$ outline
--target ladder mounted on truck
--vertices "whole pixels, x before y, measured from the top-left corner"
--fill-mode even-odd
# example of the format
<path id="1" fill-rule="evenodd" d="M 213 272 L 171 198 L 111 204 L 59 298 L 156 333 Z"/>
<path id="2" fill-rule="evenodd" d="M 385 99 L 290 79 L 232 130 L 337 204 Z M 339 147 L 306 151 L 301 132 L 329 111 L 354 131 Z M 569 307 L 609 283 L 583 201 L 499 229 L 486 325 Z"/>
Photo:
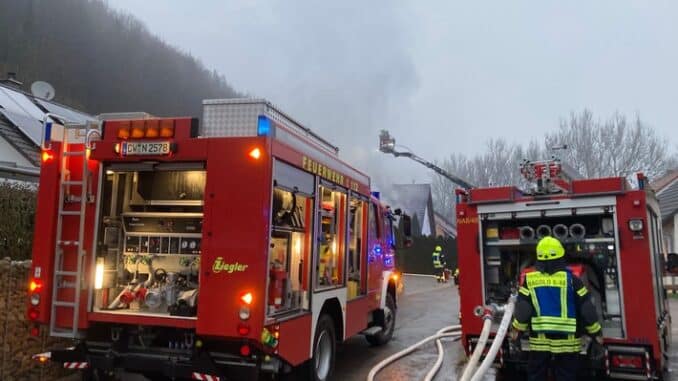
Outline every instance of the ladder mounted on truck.
<path id="1" fill-rule="evenodd" d="M 387 130 L 381 130 L 380 137 L 380 144 L 379 148 L 381 152 L 388 154 L 392 154 L 396 157 L 407 157 L 425 166 L 453 183 L 458 185 L 467 191 L 475 186 L 459 177 L 449 173 L 438 166 L 408 151 L 397 151 L 396 148 L 395 139 L 391 136 Z"/>
<path id="2" fill-rule="evenodd" d="M 51 150 L 53 140 L 60 141 L 61 146 L 56 155 L 60 164 L 58 210 L 54 254 L 54 265 L 49 333 L 52 336 L 67 338 L 77 338 L 79 334 L 78 330 L 84 271 L 84 262 L 87 252 L 85 248 L 86 204 L 91 201 L 91 175 L 88 165 L 89 144 L 92 137 L 100 134 L 100 126 L 96 123 L 88 122 L 81 124 L 68 122 L 66 118 L 48 112 L 43 119 L 43 137 L 42 146 L 43 152 Z M 63 234 L 64 220 L 70 217 L 71 221 L 77 218 L 78 222 L 77 238 L 65 238 Z M 82 159 L 82 171 L 79 179 L 72 179 L 68 161 L 74 156 Z M 57 312 L 64 309 L 72 313 L 72 323 L 70 327 L 57 326 Z M 83 149 L 69 150 L 73 144 Z M 75 260 L 65 261 L 70 256 L 75 255 Z M 75 207 L 66 208 L 67 203 Z M 72 293 L 63 290 L 73 289 Z M 72 187 L 77 190 L 71 193 Z M 53 122 L 60 121 L 59 125 Z"/>

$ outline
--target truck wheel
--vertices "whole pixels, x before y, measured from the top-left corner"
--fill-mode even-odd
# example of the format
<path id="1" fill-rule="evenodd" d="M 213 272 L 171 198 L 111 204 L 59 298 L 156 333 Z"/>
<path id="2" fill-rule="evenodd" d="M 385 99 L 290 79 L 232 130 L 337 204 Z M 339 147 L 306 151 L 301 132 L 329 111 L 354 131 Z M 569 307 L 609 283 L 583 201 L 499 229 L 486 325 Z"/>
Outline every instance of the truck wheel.
<path id="1" fill-rule="evenodd" d="M 320 316 L 317 324 L 314 337 L 313 356 L 309 364 L 310 376 L 310 381 L 328 381 L 333 371 L 336 353 L 336 337 L 333 319 L 327 313 Z"/>
<path id="2" fill-rule="evenodd" d="M 382 330 L 378 333 L 374 335 L 366 335 L 366 340 L 372 345 L 379 346 L 388 343 L 392 338 L 394 333 L 396 321 L 396 308 L 394 299 L 391 293 L 387 293 L 385 305 L 383 312 L 384 316 Z"/>

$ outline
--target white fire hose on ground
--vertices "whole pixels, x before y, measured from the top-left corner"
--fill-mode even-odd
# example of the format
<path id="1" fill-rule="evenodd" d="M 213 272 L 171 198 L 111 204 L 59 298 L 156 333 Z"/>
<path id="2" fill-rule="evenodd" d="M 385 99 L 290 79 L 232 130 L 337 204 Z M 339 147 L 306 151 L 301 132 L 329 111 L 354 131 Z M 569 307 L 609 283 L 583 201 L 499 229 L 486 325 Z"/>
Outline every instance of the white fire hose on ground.
<path id="1" fill-rule="evenodd" d="M 435 376 L 439 370 L 442 364 L 444 355 L 444 349 L 442 343 L 441 338 L 436 339 L 436 344 L 438 353 L 437 358 L 433 366 L 425 376 L 423 380 L 426 381 L 431 381 Z M 451 333 L 449 337 L 451 337 L 453 342 L 461 339 L 460 326 L 450 326 L 439 330 L 437 334 L 440 335 L 447 333 Z"/>
<path id="2" fill-rule="evenodd" d="M 403 357 L 410 354 L 420 347 L 429 342 L 435 340 L 445 337 L 456 337 L 460 336 L 461 325 L 454 325 L 442 329 L 437 333 L 422 340 L 390 356 L 380 362 L 371 369 L 367 378 L 368 381 L 373 381 L 377 373 L 390 364 Z"/>
<path id="3" fill-rule="evenodd" d="M 485 309 L 483 330 L 470 361 L 467 365 L 461 380 L 466 381 L 477 381 L 481 379 L 494 361 L 507 332 L 512 318 L 516 300 L 516 296 L 512 294 L 508 303 L 504 308 L 502 320 L 491 346 L 484 360 L 481 364 L 477 371 L 474 372 L 475 365 L 482 354 L 486 345 L 491 329 L 491 318 L 485 318 L 485 315 L 499 312 L 501 310 L 496 307 Z M 438 357 L 433 367 L 424 377 L 424 381 L 431 381 L 439 369 L 442 364 L 443 354 L 441 338 L 450 337 L 457 341 L 461 336 L 461 325 L 456 325 L 443 328 L 435 334 L 424 339 L 388 357 L 380 362 L 371 369 L 367 377 L 367 381 L 374 381 L 376 374 L 387 366 L 403 357 L 408 355 L 430 341 L 436 340 L 436 344 L 438 349 Z"/>
<path id="4" fill-rule="evenodd" d="M 471 381 L 480 381 L 481 379 L 492 364 L 502 344 L 512 320 L 515 304 L 517 298 L 516 295 L 512 295 L 509 300 L 509 302 L 506 306 L 501 322 L 491 346 L 485 358 L 478 369 L 478 370 L 471 379 Z"/>
<path id="5" fill-rule="evenodd" d="M 489 309 L 485 309 L 485 313 L 482 314 L 483 323 L 483 327 L 479 338 L 476 346 L 465 368 L 460 381 L 469 381 L 472 376 L 478 362 L 486 345 L 491 330 L 493 315 Z"/>

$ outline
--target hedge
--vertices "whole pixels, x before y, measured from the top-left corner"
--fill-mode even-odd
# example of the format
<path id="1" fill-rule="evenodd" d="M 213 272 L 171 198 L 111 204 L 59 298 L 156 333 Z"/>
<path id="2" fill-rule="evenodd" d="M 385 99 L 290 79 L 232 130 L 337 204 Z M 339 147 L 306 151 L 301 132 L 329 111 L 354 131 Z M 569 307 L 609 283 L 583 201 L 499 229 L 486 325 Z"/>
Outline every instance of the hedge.
<path id="1" fill-rule="evenodd" d="M 0 245 L 1 257 L 9 257 L 14 260 L 24 260 L 31 258 L 37 188 L 33 185 L 24 183 L 9 181 L 0 182 Z"/>

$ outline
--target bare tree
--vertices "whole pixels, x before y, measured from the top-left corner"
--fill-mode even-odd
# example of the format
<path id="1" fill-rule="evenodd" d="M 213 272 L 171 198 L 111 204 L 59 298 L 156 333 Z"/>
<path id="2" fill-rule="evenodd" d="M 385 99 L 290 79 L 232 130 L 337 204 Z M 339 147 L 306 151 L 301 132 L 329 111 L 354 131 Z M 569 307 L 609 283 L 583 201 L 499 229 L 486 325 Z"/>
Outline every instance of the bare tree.
<path id="1" fill-rule="evenodd" d="M 671 152 L 666 140 L 658 135 L 655 130 L 642 121 L 637 115 L 633 121 L 628 120 L 626 116 L 617 113 L 607 120 L 601 122 L 594 120 L 592 113 L 587 109 L 579 113 L 571 113 L 569 120 L 562 120 L 559 129 L 555 132 L 546 135 L 545 140 L 547 146 L 567 143 L 568 147 L 561 156 L 564 162 L 568 163 L 585 177 L 594 178 L 613 176 L 624 176 L 629 177 L 638 172 L 643 172 L 651 178 L 658 177 L 676 165 L 676 154 Z"/>
<path id="2" fill-rule="evenodd" d="M 525 159 L 532 160 L 547 159 L 554 154 L 548 147 L 566 144 L 568 149 L 557 153 L 558 157 L 578 171 L 583 177 L 592 178 L 615 176 L 631 177 L 638 172 L 644 172 L 647 177 L 654 178 L 659 177 L 668 170 L 678 167 L 678 156 L 669 146 L 667 141 L 658 135 L 655 130 L 642 121 L 637 115 L 633 121 L 618 113 L 603 122 L 597 121 L 590 110 L 586 109 L 579 113 L 572 113 L 568 120 L 562 120 L 557 131 L 545 135 L 543 142 L 532 141 L 526 146 L 508 143 L 502 139 L 493 139 L 487 142 L 486 151 L 469 158 L 459 154 L 453 154 L 437 164 L 447 171 L 459 176 L 480 187 L 510 185 L 522 187 L 526 185 L 519 172 L 520 162 Z M 436 210 L 452 220 L 454 216 L 454 191 L 456 186 L 444 178 L 434 175 L 432 182 L 433 197 Z"/>
<path id="3" fill-rule="evenodd" d="M 453 154 L 437 164 L 447 171 L 463 178 L 480 187 L 509 185 L 514 184 L 521 184 L 521 178 L 518 168 L 522 159 L 540 157 L 542 149 L 536 142 L 532 142 L 525 148 L 519 145 L 511 144 L 502 139 L 494 139 L 487 142 L 486 151 L 471 158 L 458 154 Z M 434 175 L 432 183 L 435 209 L 440 213 L 449 218 L 453 218 L 455 197 L 454 193 L 457 186 L 441 176 Z"/>

